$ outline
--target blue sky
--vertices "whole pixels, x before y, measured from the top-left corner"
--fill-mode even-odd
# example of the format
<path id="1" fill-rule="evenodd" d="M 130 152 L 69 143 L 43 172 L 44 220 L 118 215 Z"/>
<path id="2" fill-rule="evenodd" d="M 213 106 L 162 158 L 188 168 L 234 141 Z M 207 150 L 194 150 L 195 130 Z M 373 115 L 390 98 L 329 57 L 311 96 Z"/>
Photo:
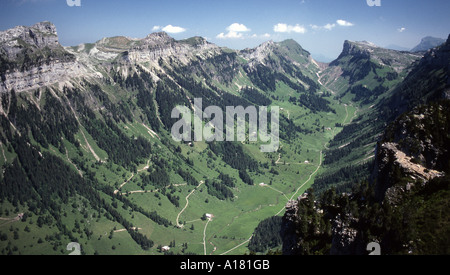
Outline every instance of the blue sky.
<path id="1" fill-rule="evenodd" d="M 267 40 L 281 41 L 290 38 L 295 40 L 316 57 L 324 56 L 335 59 L 341 51 L 344 40 L 360 41 L 365 40 L 384 47 L 392 44 L 408 48 L 416 46 L 424 36 L 447 38 L 450 32 L 450 0 L 381 0 L 381 6 L 370 7 L 365 0 L 233 0 L 229 1 L 205 0 L 79 0 L 82 7 L 70 7 L 65 0 L 0 0 L 0 31 L 19 25 L 29 26 L 41 21 L 51 21 L 56 25 L 61 43 L 65 46 L 77 45 L 81 43 L 94 42 L 102 38 L 121 35 L 137 38 L 142 38 L 155 31 L 167 31 L 175 40 L 201 35 L 217 45 L 238 49 L 256 46 Z"/>

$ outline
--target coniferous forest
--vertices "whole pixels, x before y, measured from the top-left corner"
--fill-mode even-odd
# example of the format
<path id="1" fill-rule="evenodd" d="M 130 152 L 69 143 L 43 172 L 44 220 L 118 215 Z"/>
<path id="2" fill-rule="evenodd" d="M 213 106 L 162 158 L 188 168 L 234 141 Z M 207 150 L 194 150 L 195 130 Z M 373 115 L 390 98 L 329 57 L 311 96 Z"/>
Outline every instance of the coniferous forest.
<path id="1" fill-rule="evenodd" d="M 61 47 L 55 27 L 51 22 L 42 22 L 30 27 L 21 26 L 0 33 L 0 255 L 69 255 L 68 244 L 78 244 L 83 255 L 137 254 L 152 255 L 330 255 L 368 255 L 368 243 L 379 243 L 383 254 L 449 254 L 449 182 L 450 165 L 449 78 L 450 40 L 424 52 L 409 52 L 386 49 L 369 42 L 344 41 L 342 53 L 331 63 L 318 62 L 294 40 L 268 41 L 252 49 L 236 50 L 216 45 L 201 37 L 177 40 L 164 31 L 152 33 L 141 39 L 118 36 L 70 47 Z M 279 132 L 279 146 L 272 152 L 263 152 L 264 136 L 262 131 L 250 133 L 251 126 L 263 127 L 264 122 L 258 118 L 258 125 L 250 125 L 250 115 L 245 116 L 245 140 L 226 142 L 195 139 L 178 142 L 172 135 L 172 128 L 178 120 L 174 111 L 177 106 L 187 107 L 192 118 L 209 107 L 218 107 L 226 115 L 227 107 L 279 109 L 279 119 L 269 115 L 266 127 L 273 133 Z M 182 130 L 210 129 L 206 114 L 200 123 L 196 120 Z M 329 28 L 350 28 L 352 24 L 339 22 Z M 249 38 L 244 30 L 234 36 Z M 325 27 L 314 26 L 315 32 L 324 31 Z M 301 26 L 289 26 L 297 33 Z M 195 106 L 200 98 L 203 106 Z"/>

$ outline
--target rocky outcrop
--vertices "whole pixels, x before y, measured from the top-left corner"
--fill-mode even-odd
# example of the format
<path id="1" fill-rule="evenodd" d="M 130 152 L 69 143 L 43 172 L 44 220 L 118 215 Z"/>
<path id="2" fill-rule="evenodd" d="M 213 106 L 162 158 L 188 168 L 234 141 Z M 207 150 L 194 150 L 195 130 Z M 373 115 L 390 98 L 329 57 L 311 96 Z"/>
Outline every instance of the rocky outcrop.
<path id="1" fill-rule="evenodd" d="M 1 32 L 0 33 L 1 54 L 7 57 L 9 60 L 14 61 L 24 50 L 24 48 L 30 48 L 41 49 L 48 47 L 53 49 L 61 47 L 59 43 L 56 28 L 51 22 L 41 22 L 30 27 L 20 26 Z"/>
<path id="2" fill-rule="evenodd" d="M 60 62 L 56 61 L 46 65 L 47 64 L 37 67 L 33 67 L 23 72 L 17 71 L 6 74 L 0 86 L 0 93 L 9 91 L 13 89 L 17 92 L 33 89 L 35 89 L 61 82 L 68 81 L 78 76 L 83 75 L 84 69 L 81 65 L 74 62 Z"/>
<path id="3" fill-rule="evenodd" d="M 343 217 L 339 214 L 333 221 L 332 232 L 332 242 L 330 252 L 331 255 L 349 255 L 362 254 L 365 248 L 363 243 L 359 237 L 359 231 L 351 226 L 352 223 L 357 222 L 357 219 L 347 214 L 345 217 Z"/>
<path id="4" fill-rule="evenodd" d="M 85 73 L 83 66 L 77 62 L 76 57 L 65 50 L 59 43 L 56 28 L 51 22 L 42 22 L 30 27 L 19 26 L 9 30 L 0 33 L 0 73 L 1 77 L 0 92 L 1 93 L 14 89 L 18 92 L 30 89 L 34 89 L 64 81 L 77 77 Z"/>
<path id="5" fill-rule="evenodd" d="M 308 240 L 307 245 L 318 245 L 314 249 L 334 255 L 368 255 L 367 245 L 373 242 L 377 242 L 386 253 L 423 253 L 420 249 L 429 249 L 420 244 L 420 238 L 425 238 L 429 233 L 420 226 L 427 223 L 432 228 L 442 228 L 441 221 L 432 219 L 428 220 L 428 215 L 440 207 L 432 203 L 445 201 L 448 184 L 448 174 L 450 170 L 450 115 L 447 110 L 450 110 L 450 101 L 437 101 L 427 105 L 419 106 L 401 116 L 389 125 L 381 137 L 377 147 L 372 184 L 356 185 L 351 194 L 342 194 L 335 197 L 332 192 L 325 193 L 316 203 L 305 203 L 304 199 L 289 202 L 286 207 L 286 213 L 283 220 L 283 253 L 287 255 L 301 255 L 304 251 L 304 240 Z M 319 226 L 320 233 L 307 227 L 317 219 L 321 220 L 320 224 L 329 222 L 329 226 Z M 445 238 L 445 233 L 436 233 L 439 238 Z M 315 216 L 311 213 L 322 213 Z M 424 223 L 418 222 L 422 218 Z"/>
<path id="6" fill-rule="evenodd" d="M 344 255 L 365 254 L 365 242 L 363 242 L 359 230 L 352 225 L 358 224 L 358 219 L 347 213 L 339 214 L 334 217 L 330 217 L 329 214 L 324 214 L 324 209 L 320 209 L 314 199 L 310 200 L 309 195 L 306 193 L 295 201 L 289 201 L 286 206 L 286 212 L 282 220 L 282 225 L 280 234 L 283 241 L 282 251 L 283 255 L 306 255 L 317 252 L 311 245 L 315 246 L 316 249 L 320 249 L 318 243 L 324 242 L 325 240 L 330 242 L 330 248 L 326 251 L 321 251 L 322 253 L 334 255 Z M 323 222 L 317 222 L 323 219 L 330 219 L 330 227 L 326 226 Z"/>
<path id="7" fill-rule="evenodd" d="M 417 160 L 398 149 L 399 145 L 395 143 L 382 143 L 378 151 L 377 169 L 376 173 L 379 175 L 377 189 L 380 198 L 381 200 L 384 193 L 388 201 L 394 202 L 396 197 L 401 196 L 401 193 L 408 191 L 413 187 L 416 182 L 420 182 L 424 184 L 437 177 L 442 177 L 446 174 L 437 170 L 429 169 L 424 166 Z M 395 174 L 396 173 L 410 180 L 404 185 L 394 185 L 393 180 L 397 180 Z"/>
<path id="8" fill-rule="evenodd" d="M 338 59 L 349 55 L 362 57 L 369 58 L 370 58 L 371 49 L 370 51 L 370 49 L 375 47 L 377 46 L 369 42 L 355 42 L 347 40 L 344 43 L 342 52 Z"/>
<path id="9" fill-rule="evenodd" d="M 268 41 L 253 49 L 246 49 L 241 51 L 240 54 L 241 57 L 249 61 L 249 66 L 252 67 L 257 64 L 261 64 L 265 65 L 265 59 L 269 57 L 276 45 L 273 41 Z"/>
<path id="10" fill-rule="evenodd" d="M 448 169 L 450 153 L 448 147 L 449 137 L 443 133 L 449 133 L 449 115 L 443 110 L 447 110 L 449 106 L 449 102 L 441 102 L 424 106 L 419 106 L 409 113 L 402 115 L 388 127 L 378 145 L 374 170 L 373 179 L 376 183 L 376 190 L 378 199 L 382 200 L 385 196 L 390 202 L 395 202 L 403 193 L 409 191 L 416 183 L 425 184 L 437 177 L 445 177 L 444 171 Z"/>
<path id="11" fill-rule="evenodd" d="M 280 233 L 283 241 L 283 245 L 282 250 L 283 255 L 296 255 L 298 250 L 298 237 L 296 233 L 295 226 L 296 228 L 296 223 L 299 219 L 298 214 L 299 205 L 297 201 L 289 201 L 286 206 L 286 211 L 282 221 L 282 227 Z"/>

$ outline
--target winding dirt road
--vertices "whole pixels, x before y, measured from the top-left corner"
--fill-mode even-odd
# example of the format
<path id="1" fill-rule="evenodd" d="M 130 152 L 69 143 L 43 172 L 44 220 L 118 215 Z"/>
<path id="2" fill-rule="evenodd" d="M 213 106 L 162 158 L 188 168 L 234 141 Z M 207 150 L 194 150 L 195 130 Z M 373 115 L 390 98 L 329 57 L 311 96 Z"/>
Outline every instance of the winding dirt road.
<path id="1" fill-rule="evenodd" d="M 204 181 L 200 181 L 200 184 L 186 196 L 186 204 L 185 206 L 180 212 L 177 216 L 176 221 L 177 227 L 181 228 L 185 227 L 179 223 L 179 218 L 184 211 L 186 210 L 189 205 L 189 197 L 198 189 L 204 184 Z"/>
<path id="2" fill-rule="evenodd" d="M 7 221 L 3 224 L 0 224 L 0 228 L 1 227 L 8 225 L 8 224 L 16 222 L 21 220 L 23 215 L 23 212 L 22 214 L 18 214 L 16 217 L 12 218 L 1 218 L 0 216 L 0 221 Z"/>

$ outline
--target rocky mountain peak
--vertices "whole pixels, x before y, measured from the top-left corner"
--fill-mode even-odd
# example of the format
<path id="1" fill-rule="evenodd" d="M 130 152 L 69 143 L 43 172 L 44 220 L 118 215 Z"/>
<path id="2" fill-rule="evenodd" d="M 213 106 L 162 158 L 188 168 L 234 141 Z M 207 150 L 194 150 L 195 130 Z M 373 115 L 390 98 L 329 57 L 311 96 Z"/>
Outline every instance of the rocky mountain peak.
<path id="1" fill-rule="evenodd" d="M 151 45 L 151 46 L 168 44 L 171 43 L 175 42 L 176 41 L 165 32 L 155 32 L 157 33 L 152 33 L 142 40 L 142 43 L 145 45 Z"/>
<path id="2" fill-rule="evenodd" d="M 262 62 L 272 51 L 275 45 L 276 44 L 272 41 L 268 41 L 263 43 L 257 47 L 252 49 L 245 49 L 241 51 L 241 56 L 246 59 L 249 60 L 254 60 L 258 62 Z"/>
<path id="3" fill-rule="evenodd" d="M 334 61 L 330 63 L 330 66 L 336 66 L 348 64 L 352 60 L 358 59 L 372 62 L 378 66 L 388 66 L 393 68 L 398 74 L 410 66 L 414 62 L 424 56 L 419 53 L 413 53 L 397 51 L 380 47 L 371 42 L 363 41 L 357 42 L 346 40 L 344 43 L 343 50 L 339 57 Z"/>
<path id="4" fill-rule="evenodd" d="M 56 26 L 52 23 L 48 21 L 42 21 L 44 22 L 40 22 L 32 26 L 31 29 L 34 29 L 39 31 L 44 34 L 54 35 L 57 36 Z"/>
<path id="5" fill-rule="evenodd" d="M 19 41 L 38 48 L 42 48 L 46 46 L 59 46 L 58 37 L 55 25 L 49 22 L 40 22 L 30 27 L 20 26 L 15 27 L 6 31 L 0 32 L 0 43 L 4 44 L 6 43 L 11 46 L 17 45 Z"/>
<path id="6" fill-rule="evenodd" d="M 374 48 L 378 47 L 374 44 L 366 41 L 358 42 L 357 42 L 346 40 L 344 43 L 343 50 L 341 54 L 341 56 L 354 55 L 363 55 L 369 57 L 371 52 L 373 52 L 373 48 Z"/>
<path id="7" fill-rule="evenodd" d="M 421 61 L 423 63 L 432 64 L 436 66 L 448 66 L 450 58 L 450 37 L 449 35 L 449 39 L 438 47 L 428 50 L 424 57 Z"/>

